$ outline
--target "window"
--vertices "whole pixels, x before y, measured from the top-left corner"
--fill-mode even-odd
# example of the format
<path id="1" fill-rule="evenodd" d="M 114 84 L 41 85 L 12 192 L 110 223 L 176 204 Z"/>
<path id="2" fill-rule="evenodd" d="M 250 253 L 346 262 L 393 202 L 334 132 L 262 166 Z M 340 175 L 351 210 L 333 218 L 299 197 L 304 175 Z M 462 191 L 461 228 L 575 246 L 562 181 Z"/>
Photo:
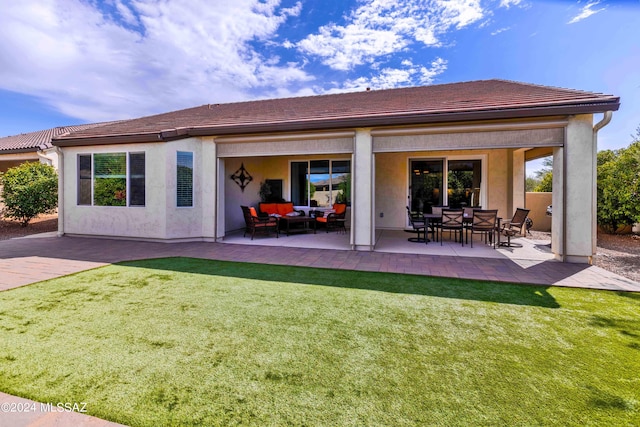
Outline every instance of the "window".
<path id="1" fill-rule="evenodd" d="M 78 158 L 78 184 L 77 205 L 92 205 L 92 155 L 80 155 Z"/>
<path id="2" fill-rule="evenodd" d="M 131 153 L 129 156 L 129 177 L 130 182 L 129 195 L 129 206 L 145 206 L 145 153 Z"/>
<path id="3" fill-rule="evenodd" d="M 291 162 L 291 198 L 295 206 L 328 207 L 336 203 L 345 203 L 350 204 L 350 161 L 312 160 L 313 161 Z"/>
<path id="4" fill-rule="evenodd" d="M 78 186 L 77 201 L 78 205 L 109 206 L 145 206 L 145 153 L 99 153 L 78 155 Z"/>
<path id="5" fill-rule="evenodd" d="M 474 207 L 480 206 L 481 163 L 481 160 L 450 160 L 448 163 L 448 171 L 447 175 L 448 187 L 448 202 L 450 206 L 459 207 L 465 206 Z"/>
<path id="6" fill-rule="evenodd" d="M 126 153 L 102 153 L 93 155 L 94 176 L 93 179 L 93 204 L 96 206 L 126 206 L 127 183 L 126 174 Z"/>
<path id="7" fill-rule="evenodd" d="M 189 207 L 193 206 L 193 152 L 183 152 L 177 151 L 177 207 Z"/>
<path id="8" fill-rule="evenodd" d="M 466 207 L 476 207 L 481 206 L 482 160 L 476 159 L 443 159 L 410 160 L 409 185 L 410 206 L 412 211 L 425 212 L 431 212 L 431 207 L 445 205 L 455 208 Z"/>

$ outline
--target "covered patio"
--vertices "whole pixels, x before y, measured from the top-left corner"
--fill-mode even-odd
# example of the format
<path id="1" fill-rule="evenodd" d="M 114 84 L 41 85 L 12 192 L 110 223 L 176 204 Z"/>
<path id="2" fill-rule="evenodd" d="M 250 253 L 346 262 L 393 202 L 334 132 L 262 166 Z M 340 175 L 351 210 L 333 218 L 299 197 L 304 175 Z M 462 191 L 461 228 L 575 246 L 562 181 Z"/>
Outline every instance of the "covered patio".
<path id="1" fill-rule="evenodd" d="M 528 237 L 520 237 L 514 240 L 519 246 L 494 248 L 490 245 L 484 243 L 477 234 L 474 238 L 474 248 L 469 243 L 463 246 L 459 243 L 447 238 L 442 243 L 433 241 L 426 244 L 408 241 L 411 236 L 416 237 L 413 233 L 401 230 L 390 230 L 376 229 L 374 252 L 402 254 L 429 255 L 451 257 L 502 259 L 512 260 L 517 263 L 528 263 L 549 261 L 554 259 L 549 240 L 538 240 Z M 295 234 L 288 236 L 282 234 L 277 239 L 275 235 L 267 236 L 258 236 L 252 240 L 240 230 L 227 234 L 223 242 L 227 244 L 249 245 L 259 247 L 275 247 L 340 250 L 347 250 L 351 249 L 349 232 L 344 234 L 333 231 L 328 233 L 321 229 L 317 233 Z"/>

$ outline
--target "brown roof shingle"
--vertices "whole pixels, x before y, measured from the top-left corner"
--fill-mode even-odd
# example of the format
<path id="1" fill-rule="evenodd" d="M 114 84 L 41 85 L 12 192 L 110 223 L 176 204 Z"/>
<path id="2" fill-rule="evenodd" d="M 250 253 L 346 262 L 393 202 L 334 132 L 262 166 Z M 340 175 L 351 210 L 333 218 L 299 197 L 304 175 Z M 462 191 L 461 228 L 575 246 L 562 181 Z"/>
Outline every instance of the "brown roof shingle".
<path id="1" fill-rule="evenodd" d="M 610 95 L 501 80 L 485 80 L 449 84 L 325 95 L 206 105 L 157 115 L 124 121 L 100 127 L 81 130 L 55 138 L 54 145 L 84 145 L 93 143 L 138 142 L 152 142 L 198 135 L 222 135 L 301 130 L 315 130 L 336 128 L 412 124 L 496 118 L 530 117 L 552 115 L 591 113 L 618 110 L 620 98 Z"/>
<path id="2" fill-rule="evenodd" d="M 33 132 L 4 137 L 0 137 L 0 154 L 6 154 L 26 152 L 33 152 L 53 147 L 51 143 L 53 138 L 74 132 L 77 132 L 115 122 L 105 122 L 101 123 L 64 126 Z"/>

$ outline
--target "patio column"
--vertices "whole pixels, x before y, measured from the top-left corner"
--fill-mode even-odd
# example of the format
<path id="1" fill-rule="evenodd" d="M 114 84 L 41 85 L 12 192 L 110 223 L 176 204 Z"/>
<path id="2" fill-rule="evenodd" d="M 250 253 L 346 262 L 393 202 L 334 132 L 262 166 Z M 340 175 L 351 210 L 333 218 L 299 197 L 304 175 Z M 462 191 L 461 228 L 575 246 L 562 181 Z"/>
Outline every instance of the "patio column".
<path id="1" fill-rule="evenodd" d="M 215 184 L 217 189 L 216 194 L 216 211 L 215 215 L 216 227 L 216 232 L 215 237 L 216 241 L 222 241 L 225 235 L 225 224 L 226 220 L 225 215 L 225 182 L 226 166 L 224 158 L 216 158 L 217 171 Z"/>
<path id="2" fill-rule="evenodd" d="M 596 176 L 596 165 L 597 159 L 594 144 L 592 123 L 593 115 L 580 115 L 570 118 L 567 128 L 564 148 L 554 148 L 553 212 L 552 231 L 553 235 L 552 249 L 557 258 L 562 258 L 565 262 L 586 263 L 591 263 L 597 236 L 597 232 L 595 219 L 597 202 L 595 198 Z"/>
<path id="3" fill-rule="evenodd" d="M 525 198 L 526 194 L 525 189 L 525 181 L 526 177 L 525 164 L 525 149 L 520 149 L 518 150 L 514 150 L 512 154 L 512 200 L 511 213 L 515 212 L 515 208 L 525 208 Z"/>
<path id="4" fill-rule="evenodd" d="M 370 129 L 357 129 L 354 141 L 354 146 L 352 174 L 352 204 L 351 211 L 352 219 L 351 223 L 352 231 L 351 240 L 353 249 L 367 251 L 372 251 L 375 243 L 374 236 L 375 232 L 374 213 L 374 170 L 373 139 L 371 135 Z"/>
<path id="5" fill-rule="evenodd" d="M 202 164 L 200 173 L 202 174 L 202 201 L 203 229 L 202 231 L 204 240 L 214 240 L 216 235 L 216 203 L 217 193 L 216 189 L 217 183 L 217 168 L 216 145 L 212 137 L 206 137 L 202 139 Z"/>

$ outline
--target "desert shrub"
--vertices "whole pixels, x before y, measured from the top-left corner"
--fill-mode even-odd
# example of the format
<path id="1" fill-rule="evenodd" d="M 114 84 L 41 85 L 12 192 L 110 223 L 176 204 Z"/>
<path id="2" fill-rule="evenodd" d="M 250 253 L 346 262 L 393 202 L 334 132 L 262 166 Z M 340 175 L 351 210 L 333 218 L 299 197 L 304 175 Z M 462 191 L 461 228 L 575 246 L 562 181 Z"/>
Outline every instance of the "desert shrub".
<path id="1" fill-rule="evenodd" d="M 4 206 L 4 216 L 19 221 L 25 228 L 31 220 L 40 214 L 51 213 L 56 209 L 58 200 L 57 196 L 58 180 L 56 170 L 51 166 L 36 162 L 27 162 L 7 170 L 4 174 L 0 174 L 0 185 L 2 189 L 2 195 Z"/>

